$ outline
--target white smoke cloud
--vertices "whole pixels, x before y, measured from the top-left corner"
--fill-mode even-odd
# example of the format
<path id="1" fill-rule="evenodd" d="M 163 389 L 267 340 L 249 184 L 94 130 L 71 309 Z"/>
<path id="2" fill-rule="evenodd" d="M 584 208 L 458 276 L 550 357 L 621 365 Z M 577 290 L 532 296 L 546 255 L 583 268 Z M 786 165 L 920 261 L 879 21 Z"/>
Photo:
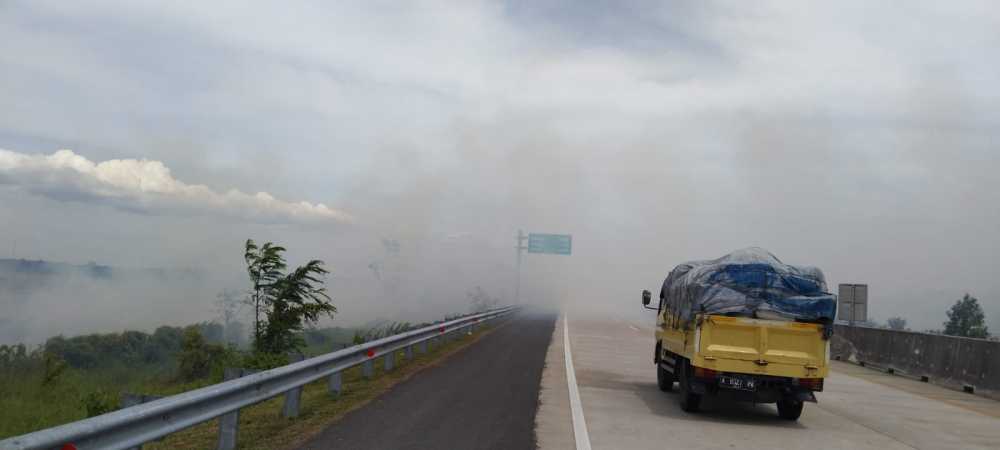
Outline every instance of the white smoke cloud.
<path id="1" fill-rule="evenodd" d="M 189 184 L 173 178 L 169 168 L 158 160 L 115 159 L 96 163 L 70 150 L 59 150 L 52 154 L 28 154 L 0 149 L 0 185 L 12 185 L 33 193 L 61 201 L 107 204 L 119 209 L 148 214 L 198 215 L 214 215 L 260 223 L 340 223 L 352 221 L 352 217 L 344 212 L 319 203 L 282 201 L 265 192 L 250 194 L 234 189 L 219 193 L 204 185 Z"/>

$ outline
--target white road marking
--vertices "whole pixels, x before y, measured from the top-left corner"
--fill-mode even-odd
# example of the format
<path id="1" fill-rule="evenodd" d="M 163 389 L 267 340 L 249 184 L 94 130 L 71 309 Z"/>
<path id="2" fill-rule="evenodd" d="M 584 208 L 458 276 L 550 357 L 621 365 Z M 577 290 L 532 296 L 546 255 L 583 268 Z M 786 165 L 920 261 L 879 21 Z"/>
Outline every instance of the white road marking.
<path id="1" fill-rule="evenodd" d="M 564 351 L 566 366 L 566 372 L 575 441 L 577 450 L 591 450 L 591 446 L 588 432 L 584 416 L 572 360 L 568 327 L 568 316 L 564 316 Z"/>
<path id="2" fill-rule="evenodd" d="M 642 330 L 638 327 L 632 324 L 629 324 L 629 327 L 634 330 L 636 331 L 640 331 Z"/>

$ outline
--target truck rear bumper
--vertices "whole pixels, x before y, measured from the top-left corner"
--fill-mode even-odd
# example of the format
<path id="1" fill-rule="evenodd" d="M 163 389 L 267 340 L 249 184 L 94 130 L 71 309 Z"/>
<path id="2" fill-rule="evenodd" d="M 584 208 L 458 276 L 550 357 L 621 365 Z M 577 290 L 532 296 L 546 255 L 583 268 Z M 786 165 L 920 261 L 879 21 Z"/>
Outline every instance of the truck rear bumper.
<path id="1" fill-rule="evenodd" d="M 717 396 L 738 401 L 758 403 L 774 403 L 782 399 L 794 398 L 799 401 L 816 403 L 817 399 L 812 391 L 792 384 L 791 380 L 783 380 L 779 381 L 772 378 L 754 377 L 758 382 L 758 386 L 754 391 L 732 389 L 721 387 L 715 382 L 710 380 L 692 380 L 691 388 L 694 393 L 705 395 Z"/>

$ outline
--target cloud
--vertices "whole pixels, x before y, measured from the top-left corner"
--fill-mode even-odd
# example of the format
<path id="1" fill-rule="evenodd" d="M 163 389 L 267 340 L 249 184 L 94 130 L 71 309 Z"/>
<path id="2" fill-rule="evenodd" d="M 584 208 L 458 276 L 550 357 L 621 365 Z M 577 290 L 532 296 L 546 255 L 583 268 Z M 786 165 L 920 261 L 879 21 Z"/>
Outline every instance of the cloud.
<path id="1" fill-rule="evenodd" d="M 278 199 L 266 192 L 250 194 L 234 189 L 219 193 L 204 185 L 188 184 L 173 177 L 168 167 L 160 161 L 141 159 L 115 159 L 96 163 L 70 150 L 63 149 L 49 155 L 21 153 L 0 148 L 0 185 L 9 185 L 59 201 L 104 204 L 123 210 L 154 215 L 213 215 L 259 223 L 286 223 L 313 224 L 350 222 L 353 218 L 348 214 L 320 203 L 291 202 Z"/>

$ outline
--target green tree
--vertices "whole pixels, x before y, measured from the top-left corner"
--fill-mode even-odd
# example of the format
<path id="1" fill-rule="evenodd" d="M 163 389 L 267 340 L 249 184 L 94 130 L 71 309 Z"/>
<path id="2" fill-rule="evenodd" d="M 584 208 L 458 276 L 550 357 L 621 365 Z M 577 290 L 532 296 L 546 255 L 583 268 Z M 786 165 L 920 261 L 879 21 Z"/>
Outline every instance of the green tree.
<path id="1" fill-rule="evenodd" d="M 887 320 L 887 325 L 890 329 L 895 330 L 906 330 L 907 320 L 901 317 L 892 317 Z"/>
<path id="2" fill-rule="evenodd" d="M 252 239 L 248 239 L 245 244 L 245 251 L 244 258 L 247 265 L 247 271 L 252 283 L 249 301 L 250 306 L 254 308 L 254 344 L 261 341 L 263 330 L 261 315 L 274 298 L 275 286 L 279 279 L 283 277 L 283 271 L 287 267 L 282 254 L 286 249 L 268 242 L 259 247 Z"/>
<path id="3" fill-rule="evenodd" d="M 216 344 L 225 344 L 225 328 L 223 325 L 213 321 L 214 322 L 203 322 L 196 324 L 205 341 Z"/>
<path id="4" fill-rule="evenodd" d="M 282 254 L 285 248 L 268 243 L 259 247 L 251 240 L 247 240 L 245 258 L 252 283 L 251 302 L 255 309 L 255 330 L 254 349 L 259 352 L 280 354 L 302 347 L 304 343 L 300 333 L 306 324 L 314 323 L 324 316 L 333 316 L 337 310 L 326 291 L 321 278 L 329 273 L 321 260 L 312 260 L 287 274 L 282 271 L 287 267 Z"/>
<path id="5" fill-rule="evenodd" d="M 944 334 L 948 335 L 957 336 L 979 338 L 987 338 L 989 335 L 987 327 L 985 323 L 985 315 L 983 310 L 976 298 L 967 293 L 963 298 L 955 303 L 947 313 L 948 320 L 944 324 Z"/>

